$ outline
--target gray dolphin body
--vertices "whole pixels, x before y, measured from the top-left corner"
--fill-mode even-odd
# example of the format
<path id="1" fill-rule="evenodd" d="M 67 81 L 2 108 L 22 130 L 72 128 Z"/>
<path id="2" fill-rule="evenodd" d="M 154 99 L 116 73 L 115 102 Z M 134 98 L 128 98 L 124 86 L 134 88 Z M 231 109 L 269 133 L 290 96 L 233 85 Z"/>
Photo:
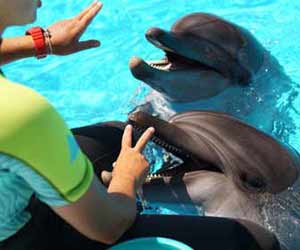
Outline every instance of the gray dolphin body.
<path id="1" fill-rule="evenodd" d="M 156 62 L 148 62 L 136 57 L 132 58 L 130 62 L 130 68 L 133 75 L 150 86 L 154 91 L 146 97 L 145 104 L 137 109 L 157 114 L 162 118 L 167 119 L 176 113 L 191 110 L 210 110 L 228 113 L 268 133 L 274 130 L 274 123 L 281 124 L 293 124 L 292 120 L 284 107 L 274 110 L 284 95 L 288 93 L 290 98 L 284 103 L 288 106 L 297 93 L 293 91 L 292 82 L 285 74 L 278 62 L 255 38 L 250 32 L 239 26 L 214 15 L 202 13 L 194 13 L 181 18 L 172 27 L 170 32 L 157 28 L 150 28 L 146 34 L 147 40 L 166 53 L 166 57 Z M 283 139 L 282 130 L 278 131 L 273 131 L 279 139 Z M 256 114 L 265 113 L 263 117 Z M 289 131 L 293 125 L 289 125 Z"/>
<path id="2" fill-rule="evenodd" d="M 293 222 L 286 218 L 279 224 L 273 223 L 267 223 L 276 212 L 273 207 L 279 206 L 275 199 L 294 186 L 298 186 L 297 180 L 299 173 L 300 159 L 298 153 L 282 144 L 264 133 L 224 113 L 200 111 L 192 111 L 175 115 L 167 122 L 138 111 L 130 115 L 130 121 L 137 127 L 141 128 L 152 126 L 156 127 L 156 137 L 153 141 L 166 148 L 170 152 L 184 160 L 183 165 L 172 169 L 163 169 L 159 171 L 159 175 L 149 180 L 144 186 L 144 195 L 148 201 L 177 204 L 184 210 L 185 205 L 194 205 L 196 209 L 201 206 L 205 209 L 205 215 L 245 219 L 273 229 L 283 245 L 292 250 L 300 246 L 299 240 L 294 242 L 286 236 L 291 233 L 293 238 L 297 237 L 296 232 L 287 230 Z M 291 201 L 279 204 L 286 211 L 291 209 Z M 299 232 L 299 226 L 296 231 Z"/>

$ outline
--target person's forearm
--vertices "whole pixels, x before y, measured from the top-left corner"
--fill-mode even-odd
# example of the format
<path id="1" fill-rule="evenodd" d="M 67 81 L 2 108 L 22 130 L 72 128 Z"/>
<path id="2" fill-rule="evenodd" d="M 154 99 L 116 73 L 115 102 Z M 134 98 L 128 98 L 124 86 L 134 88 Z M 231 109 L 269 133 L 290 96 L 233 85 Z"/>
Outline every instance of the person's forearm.
<path id="1" fill-rule="evenodd" d="M 113 177 L 108 188 L 108 193 L 112 193 L 116 192 L 119 193 L 119 192 L 125 195 L 134 199 L 135 199 L 136 196 L 135 179 L 133 176 L 129 175 L 121 175 L 120 174 L 113 176 Z"/>
<path id="2" fill-rule="evenodd" d="M 2 65 L 21 59 L 35 56 L 35 50 L 33 41 L 31 36 L 20 36 L 22 37 L 7 38 L 3 38 L 0 45 L 0 65 Z"/>
<path id="3" fill-rule="evenodd" d="M 134 223 L 136 216 L 136 193 L 135 182 L 134 178 L 126 176 L 114 176 L 108 188 L 108 192 L 115 204 L 114 209 L 115 207 L 117 212 L 117 216 L 120 220 L 118 227 L 119 234 L 115 236 L 115 240 L 119 239 L 126 230 Z"/>
<path id="4" fill-rule="evenodd" d="M 118 175 L 113 177 L 107 191 L 114 199 L 118 200 L 118 206 L 122 206 L 121 212 L 122 211 L 126 217 L 131 218 L 134 220 L 136 212 L 136 195 L 135 180 L 133 177 L 129 176 Z"/>

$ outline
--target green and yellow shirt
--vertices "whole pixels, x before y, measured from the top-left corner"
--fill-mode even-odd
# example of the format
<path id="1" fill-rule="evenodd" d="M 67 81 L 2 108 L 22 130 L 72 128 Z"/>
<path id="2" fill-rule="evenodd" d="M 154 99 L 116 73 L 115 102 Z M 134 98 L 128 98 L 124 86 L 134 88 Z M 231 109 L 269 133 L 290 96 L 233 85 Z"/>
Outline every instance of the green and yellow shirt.
<path id="1" fill-rule="evenodd" d="M 67 204 L 76 201 L 86 192 L 90 185 L 93 177 L 93 171 L 92 164 L 81 151 L 76 142 L 71 132 L 61 117 L 51 104 L 43 97 L 31 89 L 22 85 L 10 82 L 0 75 L 0 241 L 7 238 L 15 233 L 27 223 L 30 218 L 25 209 L 33 193 L 50 206 L 58 206 Z"/>

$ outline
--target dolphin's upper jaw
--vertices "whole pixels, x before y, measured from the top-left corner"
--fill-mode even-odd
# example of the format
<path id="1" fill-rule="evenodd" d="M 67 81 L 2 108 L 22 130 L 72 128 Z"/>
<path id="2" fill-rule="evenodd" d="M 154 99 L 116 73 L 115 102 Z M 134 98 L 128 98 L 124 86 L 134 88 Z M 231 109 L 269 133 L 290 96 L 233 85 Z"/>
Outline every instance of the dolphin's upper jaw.
<path id="1" fill-rule="evenodd" d="M 178 41 L 178 38 L 174 38 L 171 33 L 166 32 L 158 28 L 151 28 L 147 31 L 146 36 L 147 40 L 151 43 L 156 47 L 164 51 L 166 55 L 166 59 L 168 60 L 171 65 L 173 70 L 177 70 L 194 67 L 203 70 L 215 71 L 221 73 L 219 70 L 211 65 L 208 65 L 206 61 L 200 59 L 196 60 L 191 58 L 190 55 L 183 52 L 180 48 L 176 48 L 176 46 L 172 46 L 172 42 Z M 206 44 L 208 41 L 203 42 Z M 203 55 L 205 52 L 203 50 Z M 181 45 L 178 46 L 181 47 Z"/>
<path id="2" fill-rule="evenodd" d="M 171 153 L 183 160 L 183 164 L 175 167 L 174 169 L 172 166 L 167 166 L 157 172 L 158 175 L 154 177 L 160 178 L 168 176 L 172 177 L 182 173 L 198 170 L 206 170 L 216 172 L 222 172 L 222 169 L 209 163 L 204 161 L 181 147 L 180 142 L 188 139 L 183 131 L 178 130 L 171 124 L 165 121 L 158 118 L 152 116 L 140 111 L 136 111 L 129 115 L 129 122 L 134 128 L 134 132 L 139 136 L 145 131 L 147 127 L 152 126 L 156 128 L 156 132 L 154 136 L 152 136 L 151 141 L 160 146 L 170 153 Z M 174 138 L 174 134 L 178 134 L 178 139 Z M 153 175 L 149 176 L 152 177 Z"/>
<path id="3" fill-rule="evenodd" d="M 203 61 L 197 61 L 190 58 L 181 54 L 177 53 L 176 49 L 171 47 L 163 41 L 162 36 L 170 36 L 164 31 L 160 29 L 156 28 L 151 28 L 147 31 L 146 36 L 147 40 L 151 43 L 156 47 L 164 51 L 166 55 L 163 59 L 155 61 L 145 61 L 139 58 L 140 63 L 145 63 L 151 67 L 158 70 L 167 71 L 171 72 L 171 71 L 188 69 L 193 68 L 201 70 L 205 70 L 216 71 L 219 73 L 217 69 L 208 65 Z M 134 72 L 136 68 L 137 64 L 132 62 L 130 65 L 131 70 Z"/>

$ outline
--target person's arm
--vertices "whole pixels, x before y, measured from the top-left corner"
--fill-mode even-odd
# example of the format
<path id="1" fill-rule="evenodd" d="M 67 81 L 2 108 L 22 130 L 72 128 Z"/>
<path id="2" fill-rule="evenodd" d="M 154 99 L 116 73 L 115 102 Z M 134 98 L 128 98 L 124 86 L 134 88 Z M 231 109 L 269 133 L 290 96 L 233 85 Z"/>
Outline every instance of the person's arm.
<path id="1" fill-rule="evenodd" d="M 1 43 L 0 46 L 0 65 L 3 65 L 13 61 L 29 57 L 33 57 L 35 54 L 35 50 L 33 41 L 31 37 L 32 36 L 20 36 L 22 37 L 7 38 L 3 38 Z"/>
<path id="2" fill-rule="evenodd" d="M 66 55 L 74 53 L 91 48 L 98 47 L 101 43 L 97 40 L 78 41 L 88 26 L 100 10 L 102 6 L 101 2 L 96 1 L 76 16 L 77 17 L 60 21 L 48 27 L 51 35 L 50 39 L 53 50 L 53 54 L 58 55 Z M 3 38 L 0 41 L 0 66 L 17 60 L 35 56 L 35 51 L 34 44 L 32 38 L 28 35 L 18 37 L 10 38 Z"/>
<path id="3" fill-rule="evenodd" d="M 118 240 L 123 234 L 134 222 L 136 214 L 136 192 L 141 186 L 145 179 L 148 172 L 148 163 L 141 152 L 148 141 L 154 132 L 153 128 L 147 130 L 138 141 L 135 147 L 131 147 L 132 127 L 127 125 L 122 140 L 122 149 L 114 167 L 112 180 L 107 190 L 95 177 L 88 191 L 76 202 L 66 206 L 60 207 L 52 207 L 54 211 L 84 235 L 91 239 L 108 244 L 112 244 Z"/>

